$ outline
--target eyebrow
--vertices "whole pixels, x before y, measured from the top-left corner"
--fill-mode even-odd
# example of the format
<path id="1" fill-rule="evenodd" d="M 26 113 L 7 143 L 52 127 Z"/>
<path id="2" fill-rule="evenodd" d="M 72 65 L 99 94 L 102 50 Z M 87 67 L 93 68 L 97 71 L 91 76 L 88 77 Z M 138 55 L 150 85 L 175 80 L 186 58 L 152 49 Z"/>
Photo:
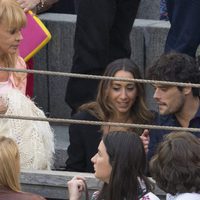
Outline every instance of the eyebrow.
<path id="1" fill-rule="evenodd" d="M 114 82 L 111 84 L 114 85 L 121 86 L 121 84 L 117 82 L 118 83 Z M 134 83 L 129 83 L 126 85 L 130 85 L 134 86 L 136 84 Z"/>

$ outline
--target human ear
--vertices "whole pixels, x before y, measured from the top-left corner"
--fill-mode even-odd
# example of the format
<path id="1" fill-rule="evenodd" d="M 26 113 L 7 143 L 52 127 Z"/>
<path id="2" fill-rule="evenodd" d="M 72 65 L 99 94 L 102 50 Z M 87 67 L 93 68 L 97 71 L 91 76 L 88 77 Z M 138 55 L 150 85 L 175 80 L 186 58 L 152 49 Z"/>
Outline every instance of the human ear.
<path id="1" fill-rule="evenodd" d="M 186 95 L 190 94 L 192 91 L 192 87 L 188 86 L 183 88 L 183 93 Z"/>

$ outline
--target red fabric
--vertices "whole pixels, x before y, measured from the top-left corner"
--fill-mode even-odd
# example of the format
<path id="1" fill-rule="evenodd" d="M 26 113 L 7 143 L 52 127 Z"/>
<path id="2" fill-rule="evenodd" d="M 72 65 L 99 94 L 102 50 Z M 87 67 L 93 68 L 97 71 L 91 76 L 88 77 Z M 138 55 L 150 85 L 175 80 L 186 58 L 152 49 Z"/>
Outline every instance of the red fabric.
<path id="1" fill-rule="evenodd" d="M 34 78 L 33 74 L 29 74 L 28 73 L 27 80 L 26 95 L 30 97 L 33 97 L 34 87 Z M 33 63 L 33 59 L 30 59 L 30 60 L 26 62 L 27 66 L 27 69 L 33 69 L 33 65 L 34 67 Z"/>

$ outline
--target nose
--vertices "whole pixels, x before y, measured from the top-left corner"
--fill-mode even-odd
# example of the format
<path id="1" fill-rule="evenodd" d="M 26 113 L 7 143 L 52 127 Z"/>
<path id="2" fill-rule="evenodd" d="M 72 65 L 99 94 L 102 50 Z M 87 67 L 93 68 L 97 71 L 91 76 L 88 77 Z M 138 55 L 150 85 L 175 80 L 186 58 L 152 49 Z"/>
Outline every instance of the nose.
<path id="1" fill-rule="evenodd" d="M 123 88 L 120 94 L 120 98 L 122 99 L 126 99 L 127 97 L 127 92 L 125 88 Z"/>
<path id="2" fill-rule="evenodd" d="M 159 99 L 160 97 L 160 93 L 159 88 L 156 88 L 153 96 L 154 99 Z"/>
<path id="3" fill-rule="evenodd" d="M 94 163 L 95 163 L 96 159 L 96 154 L 91 158 L 91 162 Z"/>
<path id="4" fill-rule="evenodd" d="M 24 38 L 23 37 L 21 33 L 21 31 L 18 31 L 16 36 L 16 40 L 19 41 L 20 41 Z"/>

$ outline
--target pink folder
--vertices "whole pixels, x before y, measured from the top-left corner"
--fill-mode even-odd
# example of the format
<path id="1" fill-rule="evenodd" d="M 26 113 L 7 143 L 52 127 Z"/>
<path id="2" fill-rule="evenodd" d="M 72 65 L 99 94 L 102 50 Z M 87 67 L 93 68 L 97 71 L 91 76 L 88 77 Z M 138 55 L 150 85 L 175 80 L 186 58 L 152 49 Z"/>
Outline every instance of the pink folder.
<path id="1" fill-rule="evenodd" d="M 23 39 L 20 43 L 19 50 L 20 56 L 26 61 L 27 61 L 32 57 L 44 46 L 48 43 L 51 38 L 51 34 L 42 22 L 36 15 L 31 12 L 33 11 L 29 11 L 26 13 L 27 19 L 27 23 L 26 27 L 22 29 L 21 34 L 22 32 Z"/>

